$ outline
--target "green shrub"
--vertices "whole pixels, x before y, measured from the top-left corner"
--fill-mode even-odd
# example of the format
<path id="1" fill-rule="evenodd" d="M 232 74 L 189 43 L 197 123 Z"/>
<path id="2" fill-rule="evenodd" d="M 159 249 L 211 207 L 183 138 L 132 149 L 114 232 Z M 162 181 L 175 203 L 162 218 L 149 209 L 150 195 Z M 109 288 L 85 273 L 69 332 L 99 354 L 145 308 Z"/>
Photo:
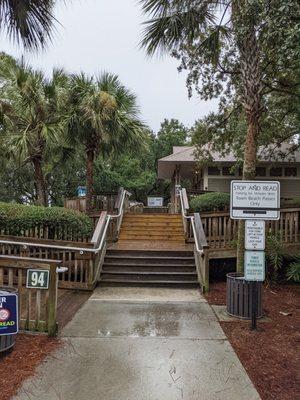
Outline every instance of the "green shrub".
<path id="1" fill-rule="evenodd" d="M 281 201 L 281 205 L 284 209 L 285 207 L 287 208 L 300 207 L 300 197 L 295 197 L 291 199 L 285 199 Z"/>
<path id="2" fill-rule="evenodd" d="M 210 192 L 212 193 L 207 193 L 198 196 L 191 199 L 190 204 L 191 211 L 196 212 L 206 211 L 207 212 L 211 211 L 224 210 L 228 209 L 230 204 L 230 194 L 228 193 Z"/>
<path id="3" fill-rule="evenodd" d="M 290 264 L 287 270 L 287 280 L 291 280 L 297 283 L 299 283 L 300 281 L 300 256 L 298 256 L 294 262 Z"/>
<path id="4" fill-rule="evenodd" d="M 280 237 L 280 234 L 268 233 L 266 237 L 266 248 L 265 252 L 266 256 L 266 280 L 273 283 L 278 282 L 279 273 L 283 266 L 284 260 L 284 255 L 285 255 L 283 243 Z"/>
<path id="5" fill-rule="evenodd" d="M 5 235 L 30 236 L 53 239 L 72 240 L 76 240 L 81 237 L 86 237 L 90 235 L 92 231 L 92 224 L 90 218 L 84 214 L 71 210 L 60 207 L 53 207 L 31 206 L 9 203 L 0 203 L 0 232 Z"/>

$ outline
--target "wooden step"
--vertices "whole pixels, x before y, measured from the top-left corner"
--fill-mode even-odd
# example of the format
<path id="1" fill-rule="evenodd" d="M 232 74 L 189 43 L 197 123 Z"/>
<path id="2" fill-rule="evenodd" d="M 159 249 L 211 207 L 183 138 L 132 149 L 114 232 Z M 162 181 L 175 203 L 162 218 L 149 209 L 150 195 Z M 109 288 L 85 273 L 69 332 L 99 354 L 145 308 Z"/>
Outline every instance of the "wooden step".
<path id="1" fill-rule="evenodd" d="M 175 266 L 179 265 L 184 266 L 194 265 L 195 261 L 193 257 L 180 258 L 176 258 L 148 257 L 139 257 L 109 256 L 105 256 L 105 264 L 129 265 L 150 265 L 154 266 L 159 265 L 171 265 Z"/>
<path id="2" fill-rule="evenodd" d="M 181 273 L 191 273 L 196 274 L 195 265 L 189 265 L 171 264 L 173 265 L 165 264 L 154 264 L 156 265 L 150 264 L 129 264 L 131 263 L 125 264 L 114 264 L 106 262 L 103 266 L 102 269 L 103 272 L 112 272 L 116 271 L 130 273 L 157 273 L 155 274 L 162 273 L 172 273 L 176 274 Z"/>
<path id="3" fill-rule="evenodd" d="M 154 216 L 150 214 L 141 214 L 139 215 L 129 216 L 129 217 L 125 215 L 123 218 L 124 221 L 171 221 L 169 222 L 176 221 L 182 221 L 181 217 L 176 216 L 172 216 L 161 214 L 156 215 Z"/>
<path id="4" fill-rule="evenodd" d="M 147 230 L 137 230 L 135 229 L 129 230 L 125 229 L 127 230 L 122 230 L 120 233 L 120 238 L 123 236 L 140 236 L 142 235 L 151 238 L 149 239 L 157 237 L 155 236 L 168 238 L 174 236 L 184 240 L 184 236 L 183 232 L 179 231 L 165 230 L 167 231 Z"/>
<path id="5" fill-rule="evenodd" d="M 181 250 L 128 250 L 108 249 L 101 272 L 100 279 L 102 283 L 120 284 L 157 285 L 162 285 L 166 286 L 179 285 L 188 286 L 192 285 L 197 286 L 198 282 L 197 274 L 193 252 L 189 250 L 185 251 Z"/>
<path id="6" fill-rule="evenodd" d="M 156 275 L 149 275 L 151 274 L 143 275 L 109 274 L 103 273 L 101 279 L 102 281 L 107 282 L 113 282 L 142 283 L 176 283 L 187 284 L 192 283 L 197 284 L 197 277 L 193 275 L 168 275 L 164 274 Z"/>
<path id="7" fill-rule="evenodd" d="M 174 236 L 162 235 L 156 236 L 158 235 L 138 235 L 124 234 L 124 236 L 121 232 L 120 236 L 120 240 L 129 240 L 140 241 L 140 240 L 147 241 L 152 241 L 150 240 L 157 241 L 167 241 L 184 243 L 184 239 L 183 235 Z"/>
<path id="8" fill-rule="evenodd" d="M 169 270 L 163 271 L 154 271 L 148 272 L 150 271 L 139 270 L 138 273 L 139 277 L 141 275 L 148 275 L 146 276 L 153 275 L 168 275 L 175 276 L 173 275 L 190 276 L 197 276 L 197 273 L 194 271 L 167 271 Z M 137 275 L 137 271 L 126 268 L 126 269 L 108 269 L 103 270 L 103 274 L 110 274 L 117 275 L 115 274 L 130 275 Z"/>
<path id="9" fill-rule="evenodd" d="M 122 230 L 129 229 L 134 229 L 141 230 L 145 229 L 150 230 L 178 230 L 183 231 L 183 228 L 181 223 L 179 224 L 149 224 L 138 223 L 134 224 L 124 223 L 122 225 Z"/>
<path id="10" fill-rule="evenodd" d="M 193 250 L 182 250 L 154 249 L 156 250 L 148 249 L 143 249 L 139 250 L 133 249 L 123 249 L 109 248 L 106 253 L 106 256 L 114 256 L 123 257 L 123 256 L 135 258 L 140 257 L 146 257 L 157 258 L 161 257 L 168 258 L 194 258 Z"/>

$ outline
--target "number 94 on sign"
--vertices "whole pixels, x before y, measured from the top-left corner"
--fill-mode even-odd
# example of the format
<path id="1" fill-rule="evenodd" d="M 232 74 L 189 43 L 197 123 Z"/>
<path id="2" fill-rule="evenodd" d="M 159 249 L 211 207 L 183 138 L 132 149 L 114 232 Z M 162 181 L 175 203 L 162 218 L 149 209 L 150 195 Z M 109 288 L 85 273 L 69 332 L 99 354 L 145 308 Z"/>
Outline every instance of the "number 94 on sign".
<path id="1" fill-rule="evenodd" d="M 27 277 L 26 286 L 27 288 L 42 289 L 48 289 L 49 287 L 49 270 L 33 269 L 28 269 L 27 272 Z"/>

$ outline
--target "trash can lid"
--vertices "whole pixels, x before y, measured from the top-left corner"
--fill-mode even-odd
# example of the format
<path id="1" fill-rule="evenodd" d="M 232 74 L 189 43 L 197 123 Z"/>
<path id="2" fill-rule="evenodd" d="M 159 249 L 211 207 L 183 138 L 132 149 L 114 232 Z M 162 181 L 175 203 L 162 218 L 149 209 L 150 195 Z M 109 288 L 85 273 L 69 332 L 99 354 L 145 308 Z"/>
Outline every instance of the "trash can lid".
<path id="1" fill-rule="evenodd" d="M 9 287 L 0 287 L 0 295 L 4 295 L 11 294 L 16 294 L 18 293 L 18 289 L 11 287 L 7 286 Z"/>

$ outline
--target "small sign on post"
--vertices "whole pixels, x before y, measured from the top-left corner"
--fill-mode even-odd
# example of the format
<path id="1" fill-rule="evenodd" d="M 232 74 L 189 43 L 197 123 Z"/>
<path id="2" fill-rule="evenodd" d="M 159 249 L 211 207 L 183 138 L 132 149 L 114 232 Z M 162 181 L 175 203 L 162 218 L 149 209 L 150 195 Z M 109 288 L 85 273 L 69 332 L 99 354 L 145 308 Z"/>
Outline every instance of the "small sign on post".
<path id="1" fill-rule="evenodd" d="M 245 223 L 245 249 L 248 250 L 264 250 L 265 248 L 265 221 L 259 220 L 246 220 Z"/>
<path id="2" fill-rule="evenodd" d="M 230 217 L 233 219 L 246 220 L 245 225 L 245 241 L 244 268 L 244 279 L 250 282 L 250 286 L 252 295 L 252 320 L 251 329 L 256 329 L 258 293 L 257 292 L 257 282 L 263 282 L 265 279 L 265 220 L 278 220 L 280 217 L 280 183 L 277 181 L 256 181 L 233 180 L 231 183 L 230 208 Z"/>
<path id="3" fill-rule="evenodd" d="M 6 292 L 0 292 L 0 336 L 5 335 L 13 335 L 18 333 L 18 298 L 17 294 L 13 294 Z"/>
<path id="4" fill-rule="evenodd" d="M 265 279 L 265 255 L 264 251 L 245 251 L 244 264 L 244 272 L 245 280 L 248 281 L 264 281 Z"/>
<path id="5" fill-rule="evenodd" d="M 49 270 L 33 269 L 28 269 L 27 272 L 27 277 L 26 286 L 27 288 L 38 289 L 48 289 L 49 287 L 49 274 L 50 274 Z"/>

